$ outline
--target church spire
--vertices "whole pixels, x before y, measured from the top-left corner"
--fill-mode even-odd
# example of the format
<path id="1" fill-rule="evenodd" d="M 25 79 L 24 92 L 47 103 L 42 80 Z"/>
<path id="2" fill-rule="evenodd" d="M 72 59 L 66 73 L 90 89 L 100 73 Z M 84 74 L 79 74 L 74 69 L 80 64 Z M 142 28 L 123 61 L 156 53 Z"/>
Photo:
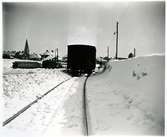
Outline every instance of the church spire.
<path id="1" fill-rule="evenodd" d="M 24 51 L 24 57 L 25 59 L 29 59 L 29 49 L 28 40 L 26 38 L 26 41 Z"/>

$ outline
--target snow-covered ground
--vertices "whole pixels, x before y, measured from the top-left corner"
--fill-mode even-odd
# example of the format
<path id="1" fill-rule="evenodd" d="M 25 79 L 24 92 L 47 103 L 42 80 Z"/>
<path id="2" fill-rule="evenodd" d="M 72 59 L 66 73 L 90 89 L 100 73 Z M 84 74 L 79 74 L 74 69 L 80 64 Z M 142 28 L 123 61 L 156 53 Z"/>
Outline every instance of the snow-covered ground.
<path id="1" fill-rule="evenodd" d="M 140 57 L 119 61 L 112 61 L 108 63 L 106 71 L 103 73 L 95 73 L 87 80 L 87 90 L 86 94 L 88 103 L 87 107 L 89 135 L 113 135 L 117 134 L 146 135 L 164 135 L 164 114 L 165 68 L 165 57 L 162 55 L 154 55 L 152 56 Z M 83 110 L 83 85 L 85 78 L 74 77 L 55 89 L 42 99 L 32 106 L 18 117 L 5 126 L 0 129 L 0 134 L 4 137 L 40 137 L 51 137 L 61 135 L 84 135 L 85 132 Z M 3 82 L 4 116 L 4 121 L 23 107 L 59 83 L 71 77 L 57 69 L 12 69 L 11 66 L 13 60 L 4 60 Z"/>
<path id="2" fill-rule="evenodd" d="M 83 135 L 83 125 L 82 104 L 82 88 L 80 89 L 77 87 L 82 87 L 81 83 L 83 83 L 84 78 L 80 79 L 76 77 L 73 78 L 57 88 L 42 99 L 40 100 L 26 111 L 7 125 L 6 125 L 0 133 L 6 137 L 30 137 L 28 136 L 35 137 L 52 137 L 60 135 Z"/>
<path id="3" fill-rule="evenodd" d="M 89 133 L 91 135 L 112 135 L 116 134 L 147 135 L 164 135 L 164 108 L 165 74 L 165 57 L 162 55 L 152 55 L 154 56 L 139 57 L 131 59 L 119 61 L 112 61 L 108 63 L 107 70 L 102 74 L 97 76 L 89 77 L 87 87 L 88 109 Z"/>
<path id="4" fill-rule="evenodd" d="M 23 107 L 31 102 L 38 97 L 54 87 L 55 86 L 61 82 L 69 78 L 70 78 L 70 76 L 56 69 L 40 69 L 42 68 L 34 69 L 12 69 L 12 62 L 15 60 L 4 60 L 4 66 L 3 64 L 4 69 L 3 74 L 3 88 L 4 108 L 4 119 L 8 118 L 14 114 Z"/>
<path id="5" fill-rule="evenodd" d="M 58 87 L 44 97 L 12 121 L 5 126 L 0 129 L 0 135 L 7 137 L 30 137 L 49 137 L 57 135 L 84 135 L 83 114 L 83 95 L 83 85 L 85 77 L 80 78 L 74 77 Z M 3 121 L 10 117 L 35 99 L 54 87 L 55 86 L 65 80 L 72 77 L 64 73 L 57 69 L 41 69 L 43 68 L 35 69 L 13 69 L 11 68 L 13 60 L 4 60 L 3 69 L 4 67 L 3 76 L 3 84 L 4 114 Z"/>

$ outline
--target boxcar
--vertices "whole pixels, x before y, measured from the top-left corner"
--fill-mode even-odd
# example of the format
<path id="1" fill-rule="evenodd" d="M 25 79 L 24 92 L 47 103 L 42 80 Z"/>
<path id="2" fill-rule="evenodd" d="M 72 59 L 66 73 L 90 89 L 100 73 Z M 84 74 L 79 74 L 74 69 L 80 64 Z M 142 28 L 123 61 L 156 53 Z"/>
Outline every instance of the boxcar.
<path id="1" fill-rule="evenodd" d="M 38 62 L 24 61 L 15 61 L 14 63 L 13 61 L 13 66 L 11 67 L 16 68 L 26 68 L 24 69 L 28 68 L 26 69 L 33 68 L 41 68 L 42 66 L 42 64 Z"/>
<path id="2" fill-rule="evenodd" d="M 75 45 L 68 45 L 68 53 L 67 68 L 72 74 L 77 75 L 82 73 L 86 73 L 89 74 L 93 72 L 91 71 L 95 69 L 96 61 L 96 48 L 94 46 L 88 45 L 84 45 L 79 44 Z"/>

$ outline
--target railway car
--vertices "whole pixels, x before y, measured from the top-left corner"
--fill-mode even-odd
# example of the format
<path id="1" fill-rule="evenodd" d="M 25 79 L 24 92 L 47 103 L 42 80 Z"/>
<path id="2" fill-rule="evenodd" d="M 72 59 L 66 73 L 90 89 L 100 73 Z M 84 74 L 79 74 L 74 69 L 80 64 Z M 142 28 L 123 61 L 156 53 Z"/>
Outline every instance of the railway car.
<path id="1" fill-rule="evenodd" d="M 13 61 L 13 66 L 11 67 L 16 68 L 22 68 L 26 69 L 27 67 L 27 69 L 32 68 L 41 68 L 42 66 L 42 64 L 38 62 L 26 61 L 15 61 L 14 63 Z"/>
<path id="2" fill-rule="evenodd" d="M 91 74 L 94 69 L 95 69 L 96 61 L 96 48 L 94 46 L 88 45 L 84 45 L 78 44 L 76 45 L 68 45 L 68 53 L 67 68 L 72 75 L 80 75 L 84 73 Z"/>

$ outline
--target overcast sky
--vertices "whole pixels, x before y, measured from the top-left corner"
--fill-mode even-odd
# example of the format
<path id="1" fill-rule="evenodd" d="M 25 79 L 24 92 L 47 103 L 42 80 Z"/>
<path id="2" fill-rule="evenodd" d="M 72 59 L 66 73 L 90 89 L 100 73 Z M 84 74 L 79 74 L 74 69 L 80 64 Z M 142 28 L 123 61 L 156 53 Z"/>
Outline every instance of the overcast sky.
<path id="1" fill-rule="evenodd" d="M 116 29 L 116 21 L 119 21 L 119 51 L 118 55 L 122 57 L 128 57 L 129 52 L 133 51 L 135 47 L 137 51 L 137 55 L 145 55 L 155 53 L 165 53 L 165 3 L 163 2 L 101 2 L 84 3 L 82 2 L 58 2 L 56 3 L 3 3 L 3 46 L 4 50 L 23 50 L 24 48 L 26 39 L 28 39 L 30 51 L 33 52 L 43 53 L 46 49 L 50 50 L 54 49 L 59 48 L 60 56 L 63 56 L 67 54 L 67 44 L 90 44 L 96 46 L 97 52 L 97 56 L 106 56 L 107 46 L 111 47 L 110 48 L 110 56 L 115 57 L 115 35 L 112 35 Z"/>

